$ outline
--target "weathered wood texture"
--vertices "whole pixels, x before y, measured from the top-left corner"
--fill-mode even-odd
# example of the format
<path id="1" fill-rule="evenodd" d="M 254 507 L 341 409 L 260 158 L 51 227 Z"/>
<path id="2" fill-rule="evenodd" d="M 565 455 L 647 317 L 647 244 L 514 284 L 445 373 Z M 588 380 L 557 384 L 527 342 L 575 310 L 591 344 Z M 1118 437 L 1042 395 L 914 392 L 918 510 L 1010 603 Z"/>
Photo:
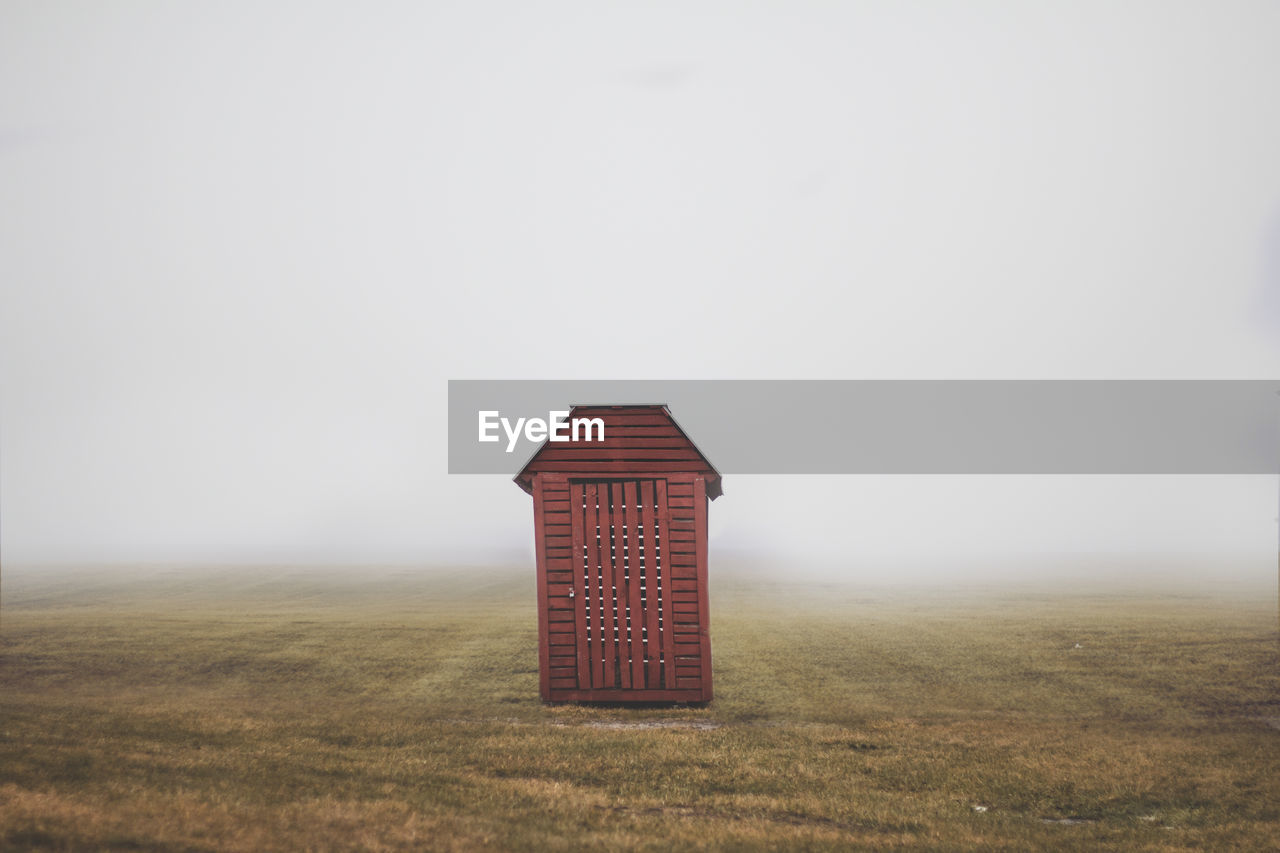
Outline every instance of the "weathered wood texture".
<path id="1" fill-rule="evenodd" d="M 656 701 L 708 702 L 712 697 L 707 560 L 707 504 L 719 491 L 719 476 L 680 432 L 677 450 L 692 450 L 703 469 L 650 471 L 651 457 L 640 463 L 626 459 L 626 448 L 619 443 L 607 473 L 584 473 L 576 466 L 537 454 L 516 479 L 534 495 L 538 583 L 541 695 L 545 701 L 651 702 Z M 668 424 L 678 433 L 664 407 L 619 407 L 626 429 L 662 430 Z M 595 417 L 606 409 L 579 407 L 574 415 Z"/>

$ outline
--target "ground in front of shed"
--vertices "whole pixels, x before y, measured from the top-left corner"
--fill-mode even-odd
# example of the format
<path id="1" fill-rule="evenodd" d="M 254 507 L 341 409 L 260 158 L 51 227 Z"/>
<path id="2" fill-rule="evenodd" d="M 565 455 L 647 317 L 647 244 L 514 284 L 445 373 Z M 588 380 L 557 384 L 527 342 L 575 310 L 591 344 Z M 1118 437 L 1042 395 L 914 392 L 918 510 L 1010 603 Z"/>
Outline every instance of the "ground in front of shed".
<path id="1" fill-rule="evenodd" d="M 548 707 L 538 702 L 533 571 L 457 570 L 5 570 L 0 678 L 0 847 L 7 849 L 563 849 L 776 848 L 1101 849 L 1264 849 L 1280 834 L 1280 672 L 1274 594 L 1000 590 L 916 592 L 774 584 L 718 566 L 711 585 L 716 700 L 705 709 Z"/>

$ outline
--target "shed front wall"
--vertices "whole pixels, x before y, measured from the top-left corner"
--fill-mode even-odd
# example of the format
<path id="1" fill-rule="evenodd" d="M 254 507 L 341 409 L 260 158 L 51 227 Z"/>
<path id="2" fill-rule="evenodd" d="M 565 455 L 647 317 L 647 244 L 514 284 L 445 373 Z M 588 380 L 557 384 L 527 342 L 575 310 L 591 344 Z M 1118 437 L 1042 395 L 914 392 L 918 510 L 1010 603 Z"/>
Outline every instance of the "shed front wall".
<path id="1" fill-rule="evenodd" d="M 706 702 L 712 699 L 706 541 L 707 498 L 705 480 L 700 474 L 643 472 L 632 477 L 593 478 L 541 473 L 533 478 L 539 622 L 540 692 L 545 701 L 643 702 L 650 701 Z"/>

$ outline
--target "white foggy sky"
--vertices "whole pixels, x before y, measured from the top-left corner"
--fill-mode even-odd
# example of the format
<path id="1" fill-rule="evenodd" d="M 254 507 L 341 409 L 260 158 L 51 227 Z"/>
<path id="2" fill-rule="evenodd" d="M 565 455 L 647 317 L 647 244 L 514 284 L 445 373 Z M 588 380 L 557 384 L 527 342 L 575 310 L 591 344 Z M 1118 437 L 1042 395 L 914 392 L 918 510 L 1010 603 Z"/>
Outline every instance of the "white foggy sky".
<path id="1" fill-rule="evenodd" d="M 530 499 L 502 477 L 449 477 L 444 470 L 447 378 L 1276 378 L 1280 364 L 1280 8 L 1276 3 L 296 3 L 5 3 L 0 12 L 0 543 L 6 563 L 76 560 L 412 561 L 522 559 L 532 546 Z M 945 573 L 950 561 L 1091 552 L 1231 555 L 1274 577 L 1276 478 L 1178 477 L 729 478 L 712 510 L 713 550 L 871 565 L 917 560 Z"/>

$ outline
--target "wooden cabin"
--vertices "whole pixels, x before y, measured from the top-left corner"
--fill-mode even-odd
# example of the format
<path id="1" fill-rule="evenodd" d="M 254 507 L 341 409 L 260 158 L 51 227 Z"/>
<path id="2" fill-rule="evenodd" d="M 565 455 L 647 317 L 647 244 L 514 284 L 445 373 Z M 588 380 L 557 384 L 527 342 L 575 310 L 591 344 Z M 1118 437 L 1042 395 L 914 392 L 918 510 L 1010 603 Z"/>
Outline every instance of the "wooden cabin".
<path id="1" fill-rule="evenodd" d="M 573 406 L 569 419 L 601 419 L 604 440 L 545 442 L 514 479 L 534 500 L 541 698 L 550 702 L 709 702 L 712 696 L 708 595 L 707 504 L 721 494 L 721 477 L 662 405 Z"/>

